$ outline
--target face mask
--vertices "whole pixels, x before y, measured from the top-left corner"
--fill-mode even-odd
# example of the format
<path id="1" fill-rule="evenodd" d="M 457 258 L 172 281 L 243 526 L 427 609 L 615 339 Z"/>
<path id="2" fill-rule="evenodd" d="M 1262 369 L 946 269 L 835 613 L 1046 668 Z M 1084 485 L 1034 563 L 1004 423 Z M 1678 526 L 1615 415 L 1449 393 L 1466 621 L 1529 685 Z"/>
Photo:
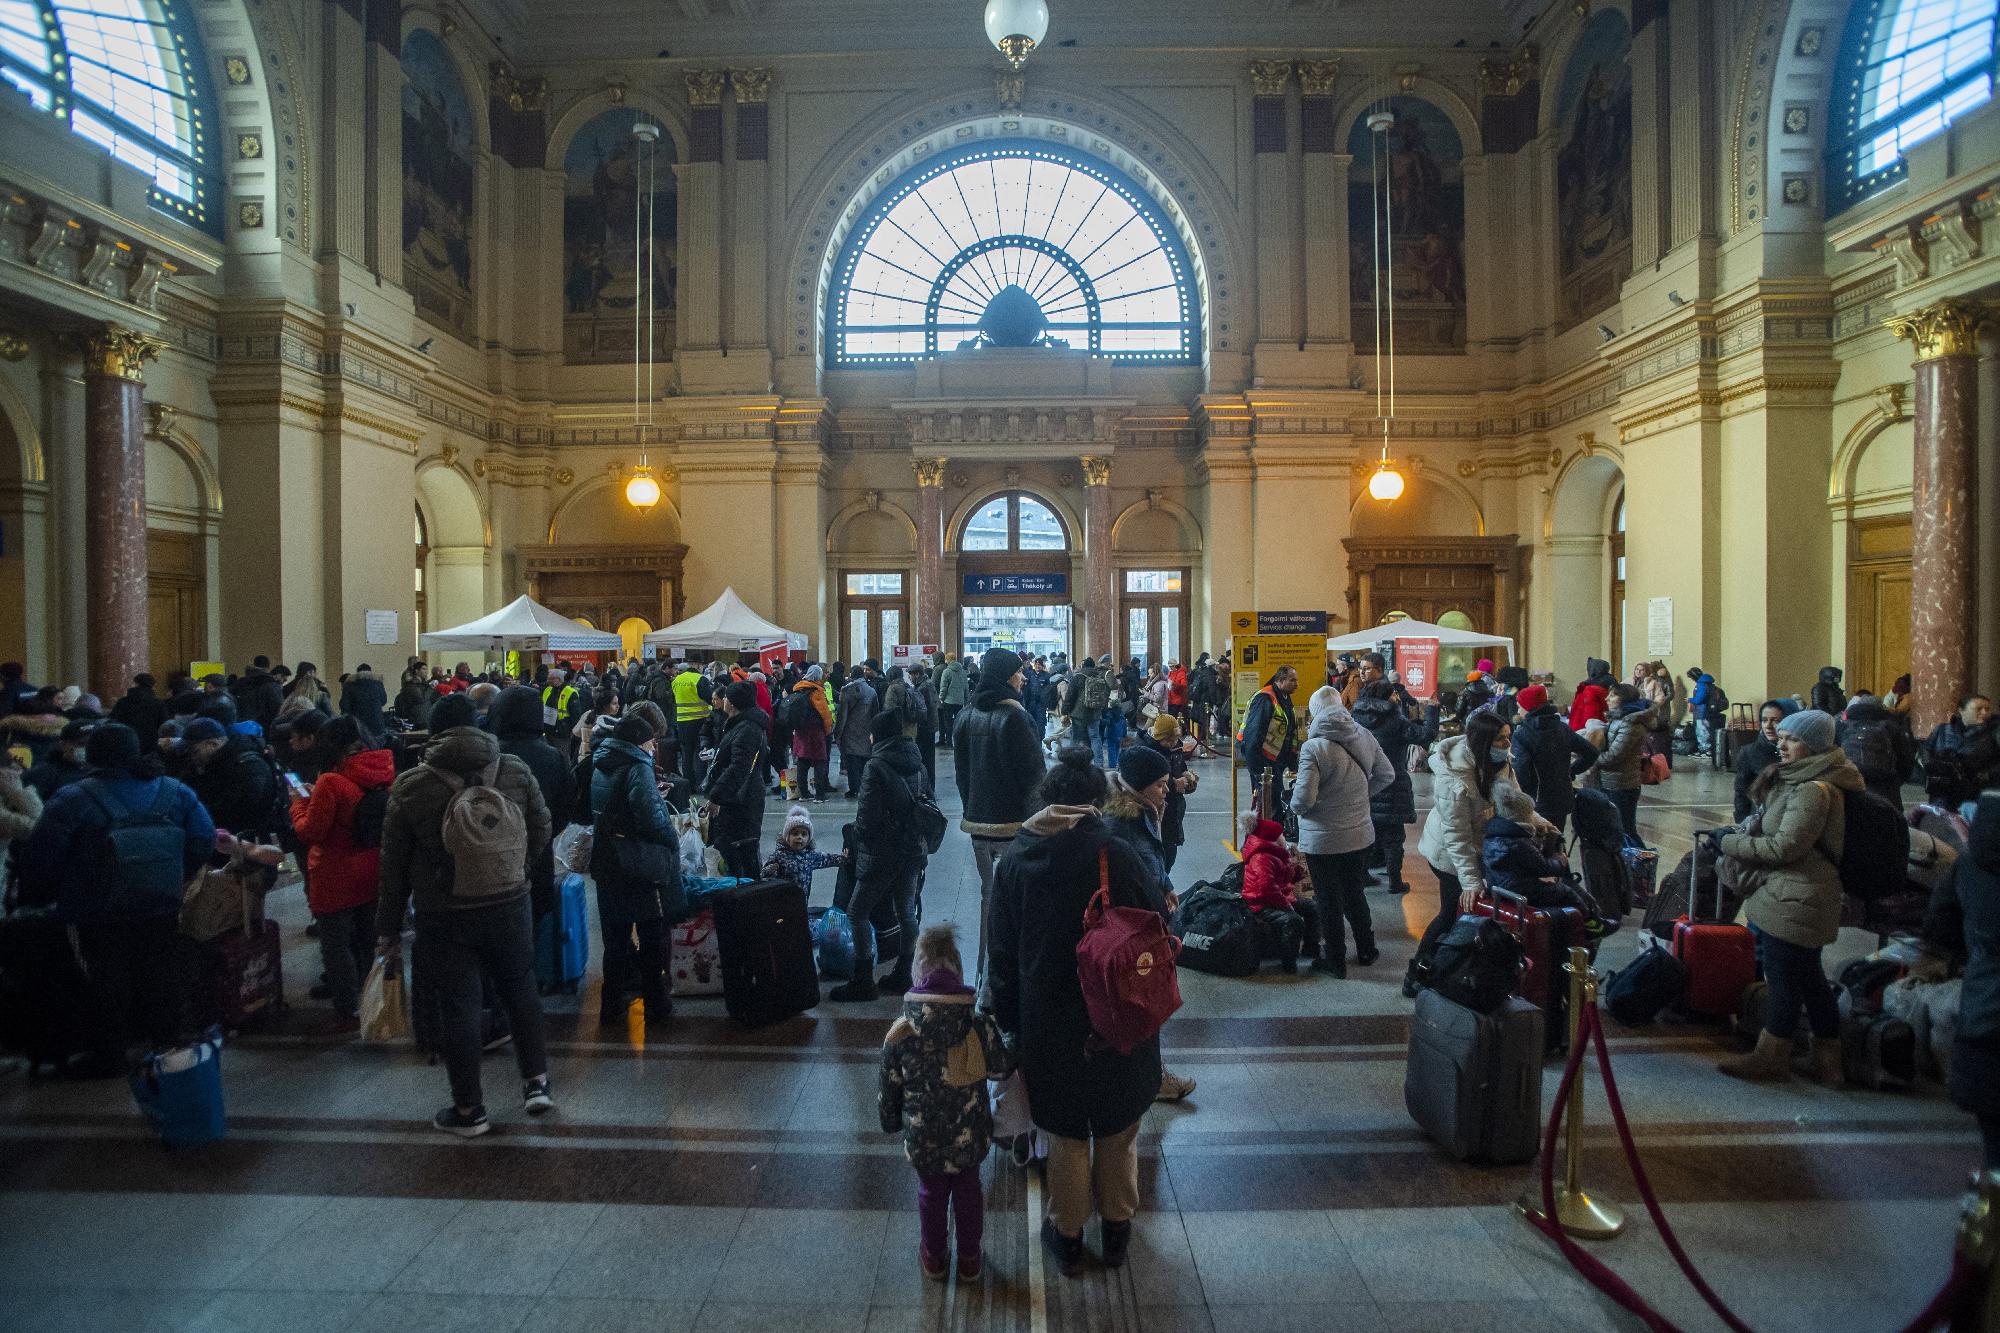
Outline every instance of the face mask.
<path id="1" fill-rule="evenodd" d="M 1502 765 L 1508 762 L 1510 758 L 1510 750 L 1498 747 L 1491 747 L 1488 752 L 1488 758 L 1493 764 Z"/>

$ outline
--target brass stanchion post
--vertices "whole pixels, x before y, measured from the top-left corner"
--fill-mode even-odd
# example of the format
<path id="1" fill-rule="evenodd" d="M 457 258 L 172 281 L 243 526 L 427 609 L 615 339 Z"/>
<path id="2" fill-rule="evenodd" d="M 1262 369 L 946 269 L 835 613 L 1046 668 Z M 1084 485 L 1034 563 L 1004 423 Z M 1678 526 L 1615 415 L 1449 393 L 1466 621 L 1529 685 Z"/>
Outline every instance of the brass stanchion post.
<path id="1" fill-rule="evenodd" d="M 1578 1077 L 1572 1084 L 1566 1122 L 1564 1187 L 1556 1195 L 1556 1220 L 1566 1234 L 1579 1239 L 1611 1239 L 1623 1232 L 1626 1219 L 1619 1208 L 1592 1197 L 1581 1186 L 1581 1164 L 1583 1129 L 1583 1083 L 1581 1066 Z M 1571 1048 L 1579 1041 L 1582 1006 L 1597 1004 L 1598 982 L 1587 950 L 1577 947 L 1569 951 L 1568 973 L 1570 991 L 1568 1025 Z M 1532 1188 L 1516 1202 L 1517 1210 L 1531 1219 L 1544 1217 L 1540 1189 Z"/>

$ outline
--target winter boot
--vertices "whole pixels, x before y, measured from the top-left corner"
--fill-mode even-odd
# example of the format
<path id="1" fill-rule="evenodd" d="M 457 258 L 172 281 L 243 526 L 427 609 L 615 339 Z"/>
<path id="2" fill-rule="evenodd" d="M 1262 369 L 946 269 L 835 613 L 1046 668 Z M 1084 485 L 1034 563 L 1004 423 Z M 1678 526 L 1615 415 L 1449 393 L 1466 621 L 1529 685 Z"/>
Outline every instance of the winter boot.
<path id="1" fill-rule="evenodd" d="M 1830 1089 L 1839 1089 L 1845 1086 L 1843 1044 L 1839 1037 L 1813 1040 L 1810 1049 L 1793 1060 L 1794 1071 Z"/>
<path id="2" fill-rule="evenodd" d="M 880 993 L 873 974 L 874 958 L 857 948 L 854 959 L 854 968 L 851 980 L 827 993 L 828 1000 L 839 1003 L 872 1001 L 878 998 Z"/>
<path id="3" fill-rule="evenodd" d="M 1753 1081 L 1787 1081 L 1791 1075 L 1790 1064 L 1791 1044 L 1789 1040 L 1778 1037 L 1767 1030 L 1760 1030 L 1755 1047 L 1750 1052 L 1718 1062 L 1717 1069 L 1728 1076 Z"/>
<path id="4" fill-rule="evenodd" d="M 914 955 L 899 956 L 892 970 L 877 981 L 878 988 L 882 993 L 901 996 L 913 987 Z"/>
<path id="5" fill-rule="evenodd" d="M 1133 1226 L 1131 1220 L 1121 1222 L 1103 1221 L 1102 1228 L 1101 1261 L 1106 1269 L 1122 1268 L 1127 1261 Z"/>

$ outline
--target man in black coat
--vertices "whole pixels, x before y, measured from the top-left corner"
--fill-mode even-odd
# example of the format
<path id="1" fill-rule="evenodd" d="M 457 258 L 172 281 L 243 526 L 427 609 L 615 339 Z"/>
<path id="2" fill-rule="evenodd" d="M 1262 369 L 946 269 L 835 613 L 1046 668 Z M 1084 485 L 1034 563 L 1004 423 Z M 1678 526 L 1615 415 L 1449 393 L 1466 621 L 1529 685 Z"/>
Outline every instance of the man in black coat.
<path id="1" fill-rule="evenodd" d="M 1386 788 L 1370 797 L 1370 818 L 1393 896 L 1406 894 L 1411 890 L 1402 873 L 1407 826 L 1417 820 L 1409 760 L 1410 746 L 1427 744 L 1435 738 L 1434 724 L 1428 727 L 1411 719 L 1402 687 L 1379 675 L 1365 683 L 1351 710 L 1354 720 L 1373 735 L 1396 770 L 1395 780 Z M 1367 659 L 1379 657 L 1370 653 L 1361 668 L 1365 677 L 1368 672 Z"/>
<path id="2" fill-rule="evenodd" d="M 872 724 L 873 752 L 864 769 L 854 826 L 857 840 L 856 887 L 848 908 L 856 936 L 853 980 L 829 992 L 828 999 L 837 1002 L 873 1000 L 883 991 L 900 995 L 912 987 L 918 925 L 916 896 L 928 855 L 916 823 L 916 804 L 930 788 L 917 743 L 907 735 L 897 712 L 878 713 Z M 884 901 L 894 906 L 900 949 L 893 971 L 878 982 L 873 972 L 877 957 L 873 918 Z"/>
<path id="3" fill-rule="evenodd" d="M 543 735 L 541 700 L 532 688 L 516 686 L 502 690 L 489 711 L 489 728 L 499 742 L 501 752 L 521 759 L 531 771 L 551 815 L 551 841 L 532 862 L 530 885 L 532 909 L 537 918 L 555 908 L 554 838 L 570 824 L 574 785 L 571 767 L 560 751 Z"/>
<path id="4" fill-rule="evenodd" d="M 710 841 L 721 854 L 727 875 L 756 880 L 760 867 L 759 846 L 766 794 L 763 774 L 768 716 L 757 707 L 756 688 L 750 681 L 733 681 L 719 692 L 726 721 L 709 771 Z"/>
<path id="5" fill-rule="evenodd" d="M 1574 781 L 1598 762 L 1599 752 L 1577 732 L 1573 732 L 1548 698 L 1546 688 L 1532 685 L 1520 692 L 1516 699 L 1522 714 L 1513 731 L 1512 760 L 1519 788 L 1534 801 L 1536 812 L 1561 831 L 1575 807 Z"/>
<path id="6" fill-rule="evenodd" d="M 245 673 L 231 688 L 240 718 L 256 722 L 267 734 L 284 702 L 282 685 L 271 672 L 269 658 L 259 654 Z"/>
<path id="7" fill-rule="evenodd" d="M 342 715 L 354 715 L 373 740 L 380 742 L 386 733 L 385 711 L 388 701 L 386 686 L 367 663 L 363 663 L 344 681 L 338 705 Z"/>
<path id="8" fill-rule="evenodd" d="M 185 728 L 179 744 L 188 761 L 183 780 L 196 793 L 218 829 L 226 829 L 246 841 L 268 841 L 276 828 L 278 787 L 276 772 L 257 741 L 245 735 L 231 735 L 213 718 L 199 717 Z"/>
<path id="9" fill-rule="evenodd" d="M 150 674 L 142 673 L 133 677 L 133 686 L 112 706 L 111 719 L 130 727 L 140 736 L 143 744 L 150 744 L 168 715 L 167 705 L 155 694 L 155 678 Z"/>
<path id="10" fill-rule="evenodd" d="M 962 806 L 961 829 L 970 835 L 981 887 L 980 976 L 984 977 L 987 955 L 987 923 L 995 866 L 1032 810 L 1031 799 L 1045 772 L 1042 738 L 1019 695 L 1025 678 L 1022 659 L 1009 649 L 991 648 L 983 655 L 969 705 L 958 714 L 952 743 L 955 778 Z"/>

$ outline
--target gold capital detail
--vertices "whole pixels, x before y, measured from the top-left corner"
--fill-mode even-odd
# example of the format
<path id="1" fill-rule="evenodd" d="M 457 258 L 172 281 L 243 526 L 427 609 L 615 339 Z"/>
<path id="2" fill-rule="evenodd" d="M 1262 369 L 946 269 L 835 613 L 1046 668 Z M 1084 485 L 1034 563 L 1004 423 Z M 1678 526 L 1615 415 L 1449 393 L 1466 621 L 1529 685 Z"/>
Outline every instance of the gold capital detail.
<path id="1" fill-rule="evenodd" d="M 1480 62 L 1479 71 L 1480 89 L 1483 95 L 1511 97 L 1519 94 L 1528 82 L 1538 77 L 1538 48 L 1533 44 L 1526 44 L 1506 60 L 1485 59 Z"/>
<path id="2" fill-rule="evenodd" d="M 1340 61 L 1336 59 L 1297 61 L 1295 69 L 1300 81 L 1302 93 L 1307 96 L 1329 96 L 1340 69 Z"/>
<path id="3" fill-rule="evenodd" d="M 548 83 L 545 77 L 526 78 L 519 75 L 504 61 L 493 61 L 489 67 L 494 92 L 512 112 L 521 113 L 545 110 L 548 102 Z"/>
<path id="4" fill-rule="evenodd" d="M 725 72 L 718 70 L 689 70 L 685 76 L 689 104 L 696 107 L 715 106 L 720 104 L 725 82 Z"/>
<path id="5" fill-rule="evenodd" d="M 122 379 L 138 383 L 144 383 L 144 363 L 157 355 L 166 345 L 162 339 L 113 325 L 91 335 L 85 340 L 85 374 Z"/>
<path id="6" fill-rule="evenodd" d="M 1283 96 L 1293 71 L 1292 62 L 1269 60 L 1251 61 L 1249 67 L 1255 93 L 1259 96 Z"/>
<path id="7" fill-rule="evenodd" d="M 11 331 L 0 331 L 0 360 L 15 362 L 25 359 L 31 349 L 28 340 L 19 333 Z"/>
<path id="8" fill-rule="evenodd" d="M 1885 326 L 1899 337 L 1913 341 L 1918 361 L 1950 356 L 1978 356 L 1978 336 L 1981 330 L 1994 322 L 1994 311 L 1990 306 L 1974 301 L 1947 299 L 1906 315 L 1893 316 L 1885 321 Z"/>
<path id="9" fill-rule="evenodd" d="M 1083 456 L 1078 460 L 1082 467 L 1086 486 L 1093 487 L 1108 486 L 1110 478 L 1110 459 L 1101 457 Z"/>
<path id="10" fill-rule="evenodd" d="M 940 457 L 920 457 L 912 460 L 912 465 L 918 486 L 922 488 L 941 488 L 944 483 L 947 459 Z"/>
<path id="11" fill-rule="evenodd" d="M 762 104 L 767 102 L 772 73 L 769 68 L 730 69 L 729 77 L 739 104 Z"/>
<path id="12" fill-rule="evenodd" d="M 1000 70 L 995 72 L 995 87 L 996 99 L 1000 110 L 1010 112 L 1020 112 L 1025 95 L 1025 74 L 1018 70 Z"/>

